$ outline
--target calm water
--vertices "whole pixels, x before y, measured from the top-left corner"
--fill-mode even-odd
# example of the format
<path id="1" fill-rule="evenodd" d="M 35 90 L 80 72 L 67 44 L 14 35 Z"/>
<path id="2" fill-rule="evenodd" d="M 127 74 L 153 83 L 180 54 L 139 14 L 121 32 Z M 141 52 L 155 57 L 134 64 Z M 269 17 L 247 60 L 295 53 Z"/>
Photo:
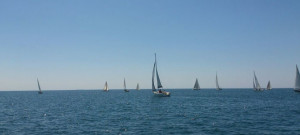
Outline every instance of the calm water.
<path id="1" fill-rule="evenodd" d="M 33 135 L 58 134 L 147 134 L 151 135 L 156 134 L 258 134 L 300 134 L 300 93 L 296 93 L 291 89 L 274 89 L 270 91 L 256 92 L 251 89 L 226 89 L 219 91 L 211 89 L 197 91 L 189 90 L 171 90 L 172 94 L 171 97 L 153 97 L 151 90 L 131 91 L 128 94 L 120 90 L 105 92 L 92 90 L 72 91 L 45 91 L 43 95 L 38 95 L 37 92 L 0 92 L 0 134 L 29 134 Z"/>

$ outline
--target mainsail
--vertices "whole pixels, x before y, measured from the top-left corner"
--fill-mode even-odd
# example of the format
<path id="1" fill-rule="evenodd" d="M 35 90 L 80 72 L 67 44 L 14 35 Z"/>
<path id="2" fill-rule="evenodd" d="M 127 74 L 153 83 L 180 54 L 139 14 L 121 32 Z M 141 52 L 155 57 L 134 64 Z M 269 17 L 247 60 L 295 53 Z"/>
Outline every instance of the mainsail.
<path id="1" fill-rule="evenodd" d="M 139 85 L 139 84 L 138 82 L 136 89 L 136 90 L 140 90 Z"/>
<path id="2" fill-rule="evenodd" d="M 216 88 L 217 90 L 221 90 L 221 88 L 219 86 L 217 74 L 216 75 Z"/>
<path id="3" fill-rule="evenodd" d="M 271 90 L 272 89 L 270 81 L 268 81 L 267 88 L 267 90 Z"/>
<path id="4" fill-rule="evenodd" d="M 200 90 L 200 86 L 199 85 L 197 77 L 196 80 L 193 90 Z"/>
<path id="5" fill-rule="evenodd" d="M 155 56 L 155 60 L 156 70 L 157 84 L 158 89 L 163 87 L 160 80 L 158 73 L 157 66 L 156 57 L 156 53 Z"/>
<path id="6" fill-rule="evenodd" d="M 152 91 L 155 91 L 156 90 L 154 82 L 155 70 L 156 63 L 154 63 L 152 75 Z"/>
<path id="7" fill-rule="evenodd" d="M 262 90 L 259 83 L 257 78 L 255 74 L 255 73 L 254 71 L 254 75 L 255 85 L 255 90 Z"/>
<path id="8" fill-rule="evenodd" d="M 38 77 L 37 80 L 39 92 L 37 93 L 42 94 L 41 88 L 39 82 Z"/>
<path id="9" fill-rule="evenodd" d="M 107 80 L 104 87 L 104 91 L 108 91 L 109 90 L 107 82 Z"/>
<path id="10" fill-rule="evenodd" d="M 124 80 L 124 90 L 126 90 L 126 86 L 125 77 Z"/>
<path id="11" fill-rule="evenodd" d="M 296 72 L 295 85 L 294 90 L 296 91 L 300 91 L 300 78 L 299 71 L 297 65 L 296 66 Z"/>

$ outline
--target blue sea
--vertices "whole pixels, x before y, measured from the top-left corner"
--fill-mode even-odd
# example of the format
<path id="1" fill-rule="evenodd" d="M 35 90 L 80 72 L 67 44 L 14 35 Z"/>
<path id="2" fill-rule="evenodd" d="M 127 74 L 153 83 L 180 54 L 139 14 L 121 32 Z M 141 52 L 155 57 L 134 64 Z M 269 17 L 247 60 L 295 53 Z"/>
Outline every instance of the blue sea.
<path id="1" fill-rule="evenodd" d="M 175 90 L 168 90 L 172 93 L 171 97 L 154 97 L 150 90 L 132 90 L 127 93 L 121 90 L 112 90 L 105 92 L 98 90 L 77 90 L 45 91 L 41 96 L 35 91 L 18 91 L 0 92 L 0 135 L 17 135 L 22 134 L 26 135 L 81 134 L 102 135 L 109 134 L 113 134 L 155 135 L 176 134 L 185 135 L 228 134 L 232 135 L 237 134 L 250 134 L 254 135 L 261 134 L 288 134 L 293 135 L 300 134 L 300 93 L 296 93 L 291 89 L 275 89 L 268 91 L 257 92 L 250 89 L 224 89 L 220 91 L 212 89 L 206 89 L 195 91 L 188 89 L 179 89 Z"/>

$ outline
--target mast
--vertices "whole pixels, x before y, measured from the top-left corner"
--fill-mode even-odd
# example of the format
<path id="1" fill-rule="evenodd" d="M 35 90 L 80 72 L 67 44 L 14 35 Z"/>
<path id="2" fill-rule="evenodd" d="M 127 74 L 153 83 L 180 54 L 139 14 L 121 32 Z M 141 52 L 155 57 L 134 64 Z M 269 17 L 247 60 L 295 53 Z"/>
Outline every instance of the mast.
<path id="1" fill-rule="evenodd" d="M 300 88 L 300 78 L 299 71 L 297 65 L 296 66 L 296 72 L 295 85 L 294 90 L 298 90 L 299 92 Z"/>
<path id="2" fill-rule="evenodd" d="M 160 80 L 158 73 L 157 67 L 156 54 L 155 52 L 155 58 L 156 70 L 157 84 L 158 89 L 163 87 Z"/>

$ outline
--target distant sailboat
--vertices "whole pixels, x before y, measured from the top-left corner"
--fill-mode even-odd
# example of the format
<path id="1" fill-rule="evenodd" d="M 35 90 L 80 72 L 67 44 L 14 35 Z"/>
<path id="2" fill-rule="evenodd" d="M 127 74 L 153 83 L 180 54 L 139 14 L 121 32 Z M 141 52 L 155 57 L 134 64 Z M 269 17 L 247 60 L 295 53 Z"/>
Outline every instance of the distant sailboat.
<path id="1" fill-rule="evenodd" d="M 267 90 L 271 90 L 272 89 L 270 81 L 268 81 L 267 88 Z"/>
<path id="2" fill-rule="evenodd" d="M 128 88 L 127 90 L 126 87 L 125 77 L 124 80 L 124 90 L 125 92 L 129 92 Z"/>
<path id="3" fill-rule="evenodd" d="M 299 71 L 297 65 L 296 66 L 296 73 L 295 84 L 294 91 L 296 92 L 300 92 L 300 78 Z"/>
<path id="4" fill-rule="evenodd" d="M 223 89 L 219 87 L 218 78 L 216 73 L 216 90 L 221 90 Z"/>
<path id="5" fill-rule="evenodd" d="M 37 77 L 38 89 L 39 89 L 38 94 L 42 94 L 41 88 L 39 82 L 38 78 Z"/>
<path id="6" fill-rule="evenodd" d="M 261 87 L 255 74 L 255 71 L 254 73 L 254 87 L 253 85 L 254 89 L 254 90 L 261 91 L 263 90 Z"/>
<path id="7" fill-rule="evenodd" d="M 165 97 L 170 96 L 170 92 L 167 92 L 163 90 L 163 87 L 160 81 L 160 79 L 158 73 L 157 66 L 156 57 L 156 53 L 155 55 L 155 61 L 152 74 L 152 90 L 154 95 L 159 96 Z M 156 72 L 157 88 L 156 90 L 154 82 L 155 74 L 155 70 Z"/>
<path id="8" fill-rule="evenodd" d="M 136 90 L 140 90 L 139 83 L 137 83 L 137 85 Z"/>
<path id="9" fill-rule="evenodd" d="M 198 81 L 197 77 L 196 79 L 193 90 L 200 90 L 200 86 L 198 82 Z"/>
<path id="10" fill-rule="evenodd" d="M 106 80 L 106 82 L 103 90 L 106 92 L 109 90 L 108 85 Z"/>

